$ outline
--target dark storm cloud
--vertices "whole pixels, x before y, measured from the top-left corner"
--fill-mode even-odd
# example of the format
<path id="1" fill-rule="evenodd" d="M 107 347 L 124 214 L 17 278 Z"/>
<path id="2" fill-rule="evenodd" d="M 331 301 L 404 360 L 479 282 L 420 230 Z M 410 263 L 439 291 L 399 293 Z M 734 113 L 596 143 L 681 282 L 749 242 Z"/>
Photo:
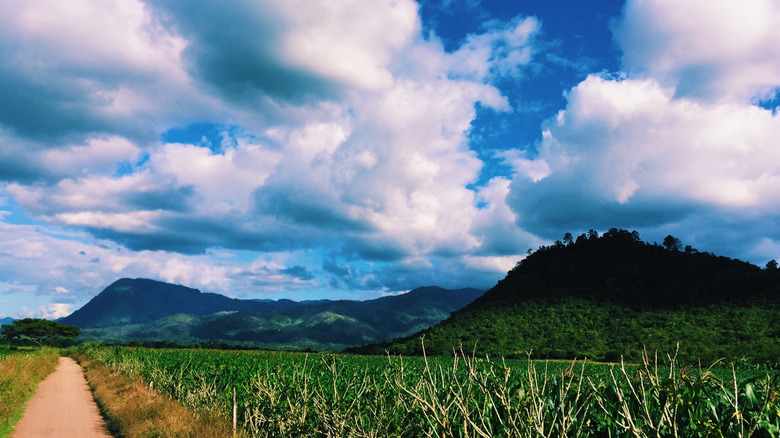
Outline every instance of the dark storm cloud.
<path id="1" fill-rule="evenodd" d="M 347 255 L 363 259 L 387 262 L 399 261 L 409 255 L 409 251 L 401 246 L 398 242 L 392 241 L 385 239 L 377 239 L 373 240 L 367 239 L 347 239 L 342 247 L 342 252 Z"/>
<path id="2" fill-rule="evenodd" d="M 330 259 L 325 259 L 322 266 L 324 271 L 330 274 L 329 284 L 331 288 L 337 289 L 340 288 L 359 289 L 361 286 L 354 273 L 352 268 L 350 266 L 337 264 L 339 263 L 334 260 Z"/>
<path id="3" fill-rule="evenodd" d="M 0 92 L 3 96 L 0 100 L 0 124 L 23 136 L 34 138 L 51 138 L 78 131 L 91 131 L 101 124 L 92 109 L 94 103 L 89 100 L 90 90 L 75 82 L 67 82 L 53 78 L 38 78 L 37 81 L 17 69 L 10 63 L 11 59 L 5 57 L 5 62 L 0 61 Z"/>
<path id="4" fill-rule="evenodd" d="M 319 229 L 338 230 L 353 232 L 367 231 L 369 227 L 363 222 L 351 218 L 341 210 L 343 206 L 330 195 L 291 183 L 268 183 L 256 191 L 254 195 L 255 206 L 259 214 L 277 216 L 283 221 L 290 220 L 298 224 L 310 225 Z"/>
<path id="5" fill-rule="evenodd" d="M 657 229 L 639 230 L 644 241 L 661 243 L 667 234 L 671 234 L 680 239 L 683 246 L 689 245 L 698 250 L 740 259 L 762 266 L 773 258 L 778 258 L 777 252 L 772 250 L 772 241 L 776 242 L 780 241 L 780 214 L 776 213 L 764 214 L 756 214 L 752 212 L 736 212 L 725 209 L 715 209 L 692 215 L 685 220 L 670 227 Z M 769 249 L 763 246 L 769 243 Z"/>
<path id="6" fill-rule="evenodd" d="M 471 287 L 487 289 L 495 285 L 498 277 L 494 270 L 486 271 L 467 267 L 455 260 L 444 260 L 433 269 L 425 269 L 397 264 L 385 267 L 372 273 L 375 282 L 388 290 L 400 291 L 409 290 L 423 286 L 435 285 L 445 288 L 454 288 Z"/>
<path id="7" fill-rule="evenodd" d="M 67 142 L 79 142 L 96 133 L 113 133 L 140 140 L 149 140 L 155 135 L 151 125 L 131 116 L 118 116 L 114 114 L 107 114 L 106 110 L 112 103 L 109 98 L 99 96 L 117 86 L 102 83 L 106 78 L 90 77 L 94 72 L 74 72 L 54 63 L 31 70 L 15 64 L 14 57 L 2 56 L 0 62 L 0 125 L 21 137 L 47 142 L 47 147 L 56 147 Z"/>
<path id="8" fill-rule="evenodd" d="M 13 135 L 7 130 L 0 129 L 0 181 L 13 182 L 28 185 L 33 183 L 53 185 L 66 178 L 77 179 L 85 176 L 89 172 L 108 174 L 113 173 L 118 166 L 114 160 L 136 153 L 134 147 L 127 141 L 99 136 L 81 144 L 70 144 L 57 141 L 49 143 L 30 140 Z M 120 145 L 112 144 L 112 140 L 121 143 Z"/>
<path id="9" fill-rule="evenodd" d="M 327 272 L 334 275 L 343 278 L 351 275 L 351 272 L 348 266 L 342 266 L 338 264 L 338 263 L 334 261 L 326 258 L 323 262 L 323 269 Z"/>
<path id="10" fill-rule="evenodd" d="M 303 266 L 296 265 L 280 270 L 279 272 L 286 275 L 302 280 L 306 281 L 311 280 L 316 277 Z"/>
<path id="11" fill-rule="evenodd" d="M 282 17 L 276 16 L 262 3 L 248 1 L 218 2 L 203 0 L 184 2 L 168 0 L 152 1 L 154 8 L 161 10 L 189 42 L 184 54 L 191 74 L 211 86 L 229 99 L 251 105 L 254 109 L 267 96 L 274 100 L 299 104 L 324 98 L 335 98 L 338 94 L 338 85 L 285 61 L 282 38 L 284 29 Z"/>
<path id="12" fill-rule="evenodd" d="M 45 168 L 39 162 L 35 160 L 33 155 L 23 148 L 13 144 L 6 138 L 0 138 L 0 181 L 9 181 L 27 183 L 39 180 Z"/>
<path id="13" fill-rule="evenodd" d="M 99 239 L 103 239 L 112 241 L 134 251 L 142 251 L 146 250 L 155 251 L 159 250 L 163 251 L 176 252 L 184 254 L 203 254 L 209 245 L 202 239 L 203 236 L 189 234 L 185 231 L 175 233 L 171 232 L 161 233 L 125 232 L 111 229 L 91 227 L 84 227 L 84 229 Z"/>
<path id="14" fill-rule="evenodd" d="M 178 212 L 185 212 L 190 211 L 195 200 L 192 198 L 196 196 L 195 188 L 191 186 L 179 187 L 162 186 L 149 190 L 126 193 L 123 197 L 123 204 L 138 210 L 162 210 Z"/>
<path id="15" fill-rule="evenodd" d="M 525 249 L 536 246 L 537 240 L 527 235 L 522 234 L 516 224 L 504 222 L 497 222 L 494 226 L 476 230 L 475 233 L 480 239 L 480 247 L 472 253 L 475 255 L 484 256 L 511 256 L 523 253 Z"/>
<path id="16" fill-rule="evenodd" d="M 229 248 L 237 250 L 244 250 L 270 252 L 294 250 L 323 244 L 325 236 L 316 229 L 278 222 L 272 218 L 235 216 L 229 217 L 207 217 L 174 213 L 166 213 L 148 223 L 155 228 L 149 231 L 136 231 L 132 232 L 87 226 L 88 231 L 99 238 L 113 241 L 135 251 L 148 250 L 161 250 L 186 254 L 204 254 L 210 248 Z"/>
<path id="17" fill-rule="evenodd" d="M 674 198 L 670 195 L 667 199 L 658 198 L 654 199 L 638 196 L 629 203 L 620 203 L 588 192 L 582 185 L 572 184 L 571 180 L 551 176 L 533 184 L 527 180 L 516 179 L 511 186 L 511 190 L 507 197 L 507 202 L 516 213 L 518 227 L 547 239 L 559 239 L 564 233 L 590 229 L 603 230 L 615 227 L 623 228 L 652 227 L 680 221 L 700 210 L 697 204 Z"/>

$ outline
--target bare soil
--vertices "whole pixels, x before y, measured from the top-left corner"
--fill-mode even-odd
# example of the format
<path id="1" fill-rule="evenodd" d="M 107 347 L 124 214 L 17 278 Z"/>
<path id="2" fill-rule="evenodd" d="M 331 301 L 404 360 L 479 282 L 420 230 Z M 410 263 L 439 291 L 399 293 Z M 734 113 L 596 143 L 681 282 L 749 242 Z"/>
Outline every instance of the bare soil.
<path id="1" fill-rule="evenodd" d="M 28 403 L 22 417 L 15 427 L 13 438 L 44 437 L 73 438 L 107 438 L 111 436 L 106 432 L 104 422 L 100 415 L 86 381 L 82 368 L 72 358 L 60 357 L 57 369 L 40 383 L 34 396 Z"/>

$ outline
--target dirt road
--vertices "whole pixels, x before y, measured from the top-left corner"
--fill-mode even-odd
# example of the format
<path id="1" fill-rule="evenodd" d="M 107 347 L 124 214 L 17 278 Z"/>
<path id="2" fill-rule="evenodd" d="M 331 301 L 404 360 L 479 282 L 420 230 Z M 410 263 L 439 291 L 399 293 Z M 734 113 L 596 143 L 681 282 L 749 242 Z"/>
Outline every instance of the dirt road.
<path id="1" fill-rule="evenodd" d="M 39 385 L 35 394 L 28 403 L 22 417 L 16 426 L 13 438 L 43 437 L 74 438 L 103 438 L 110 437 L 105 431 L 104 423 L 95 404 L 81 368 L 72 358 L 60 357 L 58 368 Z"/>

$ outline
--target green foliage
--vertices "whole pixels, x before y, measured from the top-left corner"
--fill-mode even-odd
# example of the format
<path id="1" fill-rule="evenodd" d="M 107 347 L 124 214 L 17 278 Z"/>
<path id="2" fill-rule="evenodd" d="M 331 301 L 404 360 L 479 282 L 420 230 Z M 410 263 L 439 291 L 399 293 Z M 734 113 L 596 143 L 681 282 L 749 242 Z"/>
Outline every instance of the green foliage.
<path id="1" fill-rule="evenodd" d="M 640 365 L 544 361 L 482 358 L 460 352 L 448 357 L 396 357 L 200 350 L 152 350 L 140 348 L 100 347 L 95 345 L 81 348 L 85 353 L 124 374 L 143 377 L 155 388 L 197 410 L 227 417 L 231 415 L 232 388 L 236 388 L 239 424 L 250 436 L 369 436 L 380 437 L 455 436 L 554 437 L 649 436 L 776 436 L 780 431 L 779 386 L 777 373 L 742 373 L 733 368 L 709 369 L 678 367 L 675 354 L 662 361 L 644 354 Z"/>
<path id="2" fill-rule="evenodd" d="M 69 341 L 73 343 L 81 331 L 76 327 L 67 325 L 52 321 L 42 319 L 24 318 L 26 319 L 16 320 L 10 324 L 0 326 L 0 336 L 12 343 L 18 343 L 27 340 L 31 341 L 38 345 L 61 345 Z"/>
<path id="3" fill-rule="evenodd" d="M 747 359 L 758 363 L 777 362 L 780 357 L 780 327 L 774 322 L 780 320 L 780 271 L 763 269 L 750 264 L 693 250 L 679 251 L 676 239 L 669 239 L 670 249 L 641 242 L 637 233 L 614 229 L 599 237 L 596 232 L 580 236 L 573 242 L 541 248 L 519 263 L 507 276 L 482 297 L 441 323 L 417 335 L 387 343 L 350 350 L 368 354 L 384 353 L 411 355 L 421 354 L 419 338 L 423 336 L 431 354 L 446 354 L 462 346 L 481 354 L 521 357 L 530 351 L 538 358 L 583 358 L 614 361 L 621 357 L 639 362 L 643 348 L 670 354 L 670 347 L 680 341 L 679 359 L 686 363 L 711 362 L 721 358 L 732 360 Z"/>

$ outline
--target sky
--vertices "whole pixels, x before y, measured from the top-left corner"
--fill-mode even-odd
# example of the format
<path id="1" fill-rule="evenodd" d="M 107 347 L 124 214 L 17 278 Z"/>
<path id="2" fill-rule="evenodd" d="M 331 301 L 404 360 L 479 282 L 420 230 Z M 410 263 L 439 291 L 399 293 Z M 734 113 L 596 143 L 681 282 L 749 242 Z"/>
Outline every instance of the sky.
<path id="1" fill-rule="evenodd" d="M 235 0 L 230 2 L 157 0 L 12 0 L 0 2 L 0 316 L 56 318 L 70 314 L 119 277 L 150 278 L 241 298 L 369 299 L 426 286 L 490 288 L 531 250 L 571 234 L 620 228 L 638 231 L 645 242 L 661 242 L 668 233 L 694 248 L 763 265 L 780 255 L 780 3 L 773 0 L 500 1 L 496 0 Z"/>

